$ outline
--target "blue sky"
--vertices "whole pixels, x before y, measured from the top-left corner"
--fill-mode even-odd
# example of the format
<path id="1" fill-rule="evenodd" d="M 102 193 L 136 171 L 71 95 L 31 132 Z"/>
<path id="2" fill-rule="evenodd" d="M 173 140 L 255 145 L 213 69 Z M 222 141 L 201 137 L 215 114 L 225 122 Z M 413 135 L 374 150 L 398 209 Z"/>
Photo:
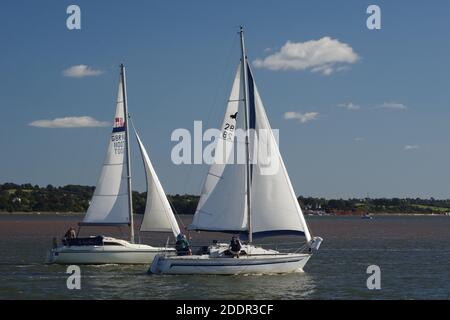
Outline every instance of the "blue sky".
<path id="1" fill-rule="evenodd" d="M 334 72 L 328 75 L 314 70 L 320 63 L 302 69 L 272 70 L 267 67 L 253 67 L 255 78 L 273 128 L 280 128 L 280 147 L 297 194 L 328 197 L 395 196 L 449 198 L 450 190 L 450 95 L 449 91 L 450 77 L 450 3 L 445 1 L 261 1 L 3 1 L 0 13 L 0 71 L 2 124 L 1 133 L 0 182 L 64 185 L 69 184 L 95 185 L 102 163 L 110 131 L 110 127 L 78 128 L 39 128 L 28 125 L 35 120 L 88 116 L 102 122 L 112 121 L 118 80 L 118 66 L 122 61 L 127 67 L 129 108 L 167 193 L 199 193 L 206 168 L 198 165 L 173 166 L 169 155 L 175 142 L 170 141 L 171 132 L 177 128 L 193 129 L 193 120 L 203 120 L 205 127 L 217 127 L 221 122 L 235 67 L 239 60 L 238 25 L 245 24 L 247 50 L 250 61 L 276 55 L 288 41 L 299 46 L 328 37 L 350 48 L 357 59 L 331 63 Z M 72 3 L 81 7 L 82 30 L 69 31 L 66 27 L 66 9 Z M 379 4 L 382 14 L 382 30 L 368 30 L 366 8 L 371 4 Z M 77 78 L 64 76 L 63 71 L 79 64 L 101 71 L 100 75 Z M 141 161 L 134 144 L 133 165 L 135 188 L 141 190 L 145 188 Z M 302 123 L 297 119 L 285 119 L 287 111 L 297 115 L 314 114 L 313 120 Z"/>

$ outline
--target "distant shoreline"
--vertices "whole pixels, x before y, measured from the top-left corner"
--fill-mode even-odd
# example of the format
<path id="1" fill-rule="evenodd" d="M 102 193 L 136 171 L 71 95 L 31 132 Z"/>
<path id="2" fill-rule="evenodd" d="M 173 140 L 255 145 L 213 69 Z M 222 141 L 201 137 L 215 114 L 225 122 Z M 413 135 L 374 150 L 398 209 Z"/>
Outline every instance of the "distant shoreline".
<path id="1" fill-rule="evenodd" d="M 371 217 L 382 216 L 448 216 L 444 214 L 430 213 L 371 213 L 370 215 Z M 306 217 L 363 217 L 363 215 L 353 214 L 329 214 L 321 215 L 307 214 Z"/>
<path id="2" fill-rule="evenodd" d="M 55 187 L 51 185 L 44 187 L 28 184 L 16 184 L 7 182 L 0 185 L 0 213 L 5 212 L 43 214 L 58 212 L 62 215 L 79 215 L 87 211 L 95 189 L 93 186 L 70 185 Z M 419 215 L 438 214 L 450 214 L 450 199 L 436 199 L 432 197 L 428 199 L 412 198 L 363 198 L 331 199 L 299 196 L 297 199 L 305 215 L 311 214 L 316 215 L 325 214 L 349 216 L 354 215 L 362 215 L 367 212 L 376 215 L 380 214 L 399 215 L 409 215 L 415 213 Z M 181 212 L 189 215 L 195 213 L 200 199 L 200 195 L 177 194 L 166 196 L 176 212 Z M 133 191 L 133 211 L 138 214 L 145 213 L 146 192 Z"/>
<path id="3" fill-rule="evenodd" d="M 0 215 L 65 215 L 69 216 L 84 215 L 87 213 L 85 212 L 8 212 L 0 211 Z"/>

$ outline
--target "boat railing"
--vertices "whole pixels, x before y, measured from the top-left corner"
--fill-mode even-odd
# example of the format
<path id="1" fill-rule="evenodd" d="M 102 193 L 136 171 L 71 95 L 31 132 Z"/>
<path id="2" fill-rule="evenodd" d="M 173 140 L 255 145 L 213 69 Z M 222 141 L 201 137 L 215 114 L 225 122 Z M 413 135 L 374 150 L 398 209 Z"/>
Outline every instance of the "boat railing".
<path id="1" fill-rule="evenodd" d="M 171 250 L 170 251 L 169 245 L 170 247 L 170 236 L 169 238 L 168 236 L 165 244 L 165 248 L 164 255 L 167 256 Z"/>
<path id="2" fill-rule="evenodd" d="M 282 243 L 263 243 L 264 247 L 268 249 L 272 249 L 277 251 L 281 253 L 286 253 L 290 252 L 296 253 L 305 251 L 308 247 L 308 244 L 304 242 L 286 242 Z M 295 248 L 295 252 L 291 251 L 294 250 Z"/>
<path id="3" fill-rule="evenodd" d="M 281 253 L 287 253 L 291 252 L 296 253 L 306 251 L 308 248 L 308 244 L 304 242 L 287 242 L 277 243 L 275 242 L 271 243 L 265 242 L 263 243 L 259 243 L 256 245 L 261 245 L 266 249 L 273 250 L 277 251 Z M 191 245 L 192 251 L 199 254 L 207 254 L 209 246 L 216 244 L 214 243 L 205 245 L 203 244 L 195 244 Z"/>

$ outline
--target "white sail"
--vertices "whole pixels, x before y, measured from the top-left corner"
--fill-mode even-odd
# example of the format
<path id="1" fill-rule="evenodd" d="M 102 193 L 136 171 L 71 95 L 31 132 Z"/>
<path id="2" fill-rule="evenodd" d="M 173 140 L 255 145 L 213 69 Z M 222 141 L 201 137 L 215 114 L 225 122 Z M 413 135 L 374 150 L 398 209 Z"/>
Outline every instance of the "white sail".
<path id="1" fill-rule="evenodd" d="M 102 170 L 96 186 L 95 191 L 86 215 L 83 221 L 84 224 L 126 224 L 130 223 L 129 218 L 126 158 L 125 128 L 126 122 L 124 116 L 122 81 L 120 81 L 119 86 L 116 109 L 113 128 Z"/>
<path id="2" fill-rule="evenodd" d="M 243 118 L 243 109 L 241 77 L 241 68 L 239 64 L 236 74 L 221 129 L 221 136 L 217 138 L 217 143 L 215 149 L 215 163 L 211 165 L 205 181 L 197 209 L 192 224 L 188 227 L 193 230 L 228 231 L 243 231 L 247 230 L 247 223 L 245 185 L 245 164 L 229 164 L 234 162 L 234 156 L 237 142 L 234 136 L 236 128 L 242 128 Z"/>
<path id="3" fill-rule="evenodd" d="M 299 205 L 284 164 L 275 138 L 271 128 L 250 70 L 248 65 L 248 107 L 249 129 L 253 131 L 250 137 L 250 147 L 251 212 L 252 234 L 257 237 L 261 236 L 299 234 L 304 235 L 309 242 L 311 237 L 301 209 Z M 216 162 L 211 166 L 206 179 L 197 210 L 190 228 L 195 230 L 247 232 L 248 228 L 245 183 L 245 164 L 233 164 L 234 149 L 237 145 L 237 139 L 226 130 L 230 123 L 230 116 L 239 111 L 240 116 L 244 113 L 244 103 L 242 102 L 243 90 L 241 79 L 242 75 L 239 66 L 234 82 L 224 121 L 222 125 L 222 135 L 218 140 L 216 151 Z M 235 128 L 244 129 L 243 116 L 236 123 Z M 225 163 L 221 162 L 222 158 L 228 159 Z"/>
<path id="4" fill-rule="evenodd" d="M 160 182 L 152 165 L 146 150 L 137 132 L 135 131 L 136 136 L 143 160 L 146 174 L 147 186 L 147 191 L 146 206 L 143 220 L 139 231 L 141 231 L 173 232 L 175 237 L 181 232 L 168 200 Z"/>
<path id="5" fill-rule="evenodd" d="M 297 199 L 283 161 L 275 138 L 269 122 L 261 99 L 249 67 L 248 65 L 249 96 L 250 108 L 254 108 L 255 122 L 255 131 L 258 138 L 251 141 L 257 143 L 254 147 L 256 159 L 253 159 L 252 172 L 251 196 L 252 230 L 254 235 L 258 236 L 282 234 L 304 234 L 307 241 L 310 241 L 311 237 L 301 209 Z"/>

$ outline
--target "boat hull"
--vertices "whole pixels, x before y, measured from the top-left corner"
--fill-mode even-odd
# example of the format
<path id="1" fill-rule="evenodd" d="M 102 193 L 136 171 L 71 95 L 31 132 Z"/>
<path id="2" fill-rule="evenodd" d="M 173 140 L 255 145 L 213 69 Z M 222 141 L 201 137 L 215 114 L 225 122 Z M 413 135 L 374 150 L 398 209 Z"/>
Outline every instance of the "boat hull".
<path id="1" fill-rule="evenodd" d="M 46 263 L 51 264 L 150 264 L 157 254 L 163 254 L 171 255 L 175 254 L 175 249 L 166 247 L 155 247 L 148 245 L 131 243 L 127 241 L 110 237 L 96 236 L 97 237 L 77 238 L 65 241 L 62 246 L 54 248 L 48 251 L 47 256 Z"/>
<path id="2" fill-rule="evenodd" d="M 53 249 L 48 252 L 47 263 L 50 264 L 150 264 L 157 255 L 167 251 L 165 248 L 150 250 L 129 250 L 125 251 L 123 250 L 119 251 L 113 250 L 98 250 L 91 248 L 83 248 L 83 250 L 59 250 Z"/>
<path id="3" fill-rule="evenodd" d="M 200 274 L 223 275 L 252 274 L 272 274 L 281 273 L 302 272 L 304 267 L 311 256 L 310 254 L 278 254 L 276 255 L 267 255 L 241 256 L 240 258 L 220 257 L 211 257 L 207 255 L 195 256 L 173 257 L 159 255 L 154 259 L 148 273 L 157 274 Z"/>

